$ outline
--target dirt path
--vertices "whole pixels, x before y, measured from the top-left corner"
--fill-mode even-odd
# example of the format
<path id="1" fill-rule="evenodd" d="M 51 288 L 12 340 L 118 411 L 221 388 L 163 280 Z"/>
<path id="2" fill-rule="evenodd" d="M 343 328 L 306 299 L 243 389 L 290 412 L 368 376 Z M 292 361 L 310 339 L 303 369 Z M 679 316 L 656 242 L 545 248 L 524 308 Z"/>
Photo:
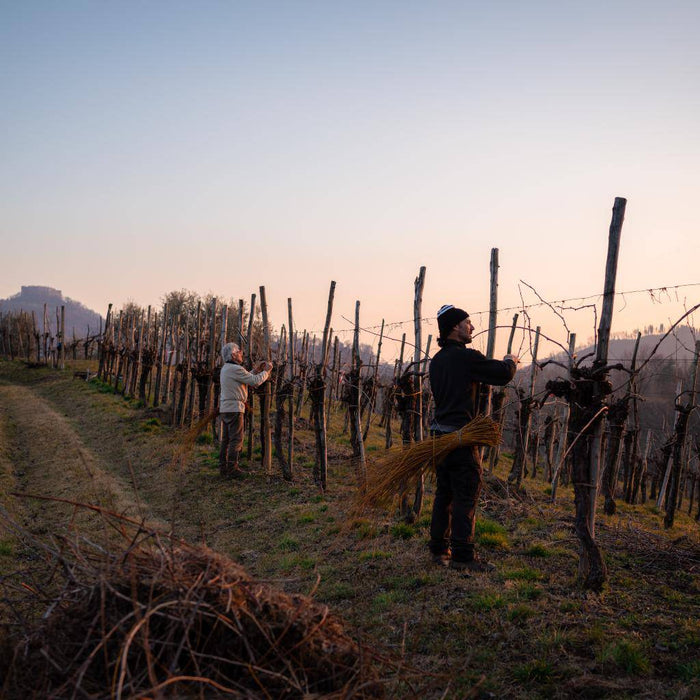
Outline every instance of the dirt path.
<path id="1" fill-rule="evenodd" d="M 153 524 L 163 526 L 137 497 L 131 484 L 114 475 L 83 441 L 67 418 L 54 409 L 50 403 L 30 387 L 1 382 L 0 387 L 0 439 L 2 449 L 3 499 L 20 524 L 34 535 L 44 535 L 74 527 L 83 532 L 97 536 L 98 531 L 107 532 L 101 518 L 97 513 L 62 503 L 31 498 L 12 498 L 7 495 L 12 491 L 96 505 L 131 518 L 144 519 Z"/>

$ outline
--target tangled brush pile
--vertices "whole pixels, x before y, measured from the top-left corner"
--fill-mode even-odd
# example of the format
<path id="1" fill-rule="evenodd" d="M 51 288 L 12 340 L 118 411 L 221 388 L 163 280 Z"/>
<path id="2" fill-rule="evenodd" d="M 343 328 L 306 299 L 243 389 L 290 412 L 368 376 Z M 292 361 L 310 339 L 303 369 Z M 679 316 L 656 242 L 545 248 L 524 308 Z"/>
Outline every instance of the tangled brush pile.
<path id="1" fill-rule="evenodd" d="M 163 544 L 155 534 L 140 532 L 125 553 L 106 555 L 84 544 L 62 551 L 60 564 L 67 575 L 65 587 L 50 599 L 40 622 L 15 647 L 11 659 L 5 658 L 4 697 L 238 697 L 299 698 L 312 696 L 369 698 L 382 696 L 384 691 L 370 652 L 353 641 L 326 607 L 302 595 L 289 595 L 251 577 L 235 562 L 203 546 Z"/>
<path id="2" fill-rule="evenodd" d="M 496 445 L 500 442 L 500 426 L 490 418 L 483 416 L 478 416 L 458 431 L 438 436 L 434 436 L 408 447 L 401 446 L 391 449 L 381 457 L 369 463 L 366 485 L 359 493 L 352 509 L 354 515 L 362 513 L 369 509 L 389 506 L 399 491 L 408 490 L 429 469 L 441 461 L 451 452 L 460 447 Z"/>

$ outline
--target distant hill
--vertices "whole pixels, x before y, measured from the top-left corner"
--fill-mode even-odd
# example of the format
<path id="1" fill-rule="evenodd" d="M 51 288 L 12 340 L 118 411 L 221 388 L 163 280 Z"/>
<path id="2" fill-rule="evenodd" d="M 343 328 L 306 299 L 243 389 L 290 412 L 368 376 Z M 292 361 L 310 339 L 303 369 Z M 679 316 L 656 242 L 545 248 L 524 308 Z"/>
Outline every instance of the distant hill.
<path id="1" fill-rule="evenodd" d="M 46 304 L 49 324 L 52 333 L 56 333 L 57 325 L 56 309 L 64 305 L 65 309 L 66 337 L 71 338 L 74 328 L 76 337 L 84 337 L 88 331 L 88 327 L 91 335 L 100 330 L 102 320 L 100 314 L 88 308 L 81 303 L 68 297 L 64 297 L 61 291 L 51 287 L 31 285 L 22 287 L 20 292 L 6 299 L 0 299 L 0 312 L 17 311 L 34 312 L 38 329 L 43 331 L 44 304 Z"/>

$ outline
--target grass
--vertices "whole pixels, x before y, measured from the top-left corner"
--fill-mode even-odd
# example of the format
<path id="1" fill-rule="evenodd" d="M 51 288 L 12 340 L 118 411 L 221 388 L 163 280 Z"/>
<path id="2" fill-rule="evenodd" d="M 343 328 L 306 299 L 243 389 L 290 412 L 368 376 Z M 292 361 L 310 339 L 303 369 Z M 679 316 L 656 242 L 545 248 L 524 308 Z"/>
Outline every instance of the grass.
<path id="1" fill-rule="evenodd" d="M 543 558 L 552 556 L 553 552 L 543 545 L 541 544 L 534 544 L 526 549 L 525 554 L 531 557 L 539 557 Z"/>
<path id="2" fill-rule="evenodd" d="M 416 529 L 413 525 L 401 522 L 392 526 L 390 531 L 393 537 L 399 539 L 406 540 L 410 539 L 416 535 Z"/>
<path id="3" fill-rule="evenodd" d="M 664 531 L 660 514 L 645 504 L 620 510 L 624 515 L 599 519 L 598 536 L 611 576 L 604 596 L 583 592 L 576 580 L 579 546 L 571 530 L 573 499 L 571 486 L 559 486 L 557 504 L 549 503 L 543 482 L 527 480 L 528 498 L 522 503 L 486 494 L 476 521 L 477 542 L 497 570 L 468 577 L 430 564 L 426 549 L 433 485 L 428 479 L 423 511 L 413 525 L 404 524 L 393 510 L 348 522 L 345 508 L 356 487 L 349 446 L 342 444 L 342 411 L 331 411 L 328 490 L 320 494 L 307 467 L 314 464 L 314 436 L 309 430 L 297 429 L 295 483 L 282 481 L 276 460 L 270 478 L 263 471 L 255 449 L 248 478 L 227 485 L 219 479 L 211 444 L 195 445 L 190 462 L 180 468 L 170 463 L 170 451 L 180 435 L 162 420 L 143 430 L 152 415 L 93 383 L 75 382 L 66 374 L 44 370 L 34 376 L 0 363 L 0 392 L 8 382 L 26 387 L 70 421 L 85 451 L 99 455 L 99 465 L 115 476 L 114 487 L 133 494 L 132 470 L 144 509 L 173 527 L 175 534 L 235 556 L 253 576 L 268 580 L 292 593 L 311 593 L 363 641 L 389 654 L 404 649 L 404 663 L 453 680 L 446 697 L 465 697 L 479 681 L 482 697 L 540 698 L 573 696 L 591 678 L 601 683 L 590 691 L 604 697 L 606 687 L 622 687 L 619 697 L 700 697 L 698 671 L 700 577 L 674 564 L 675 539 L 683 537 L 684 552 L 698 552 L 697 524 L 681 512 L 673 531 Z M 3 572 L 8 562 L 21 562 L 20 546 L 3 537 L 0 542 Z M 21 503 L 25 523 L 35 514 L 46 533 L 55 531 L 47 517 L 32 503 Z M 0 412 L 0 446 L 21 444 L 8 430 Z M 20 453 L 13 456 L 10 469 L 33 474 Z M 383 449 L 383 436 L 375 426 L 369 434 L 378 455 Z M 0 501 L 9 506 L 7 493 L 20 487 L 3 480 Z M 495 474 L 504 479 L 511 465 L 504 456 Z M 388 697 L 410 697 L 409 690 L 402 694 L 398 684 Z M 45 476 L 58 490 L 60 474 Z M 446 682 L 427 697 L 442 697 Z M 563 680 L 579 683 L 571 693 L 564 684 Z M 21 488 L 42 483 L 38 475 Z"/>
<path id="4" fill-rule="evenodd" d="M 642 645 L 638 642 L 626 639 L 622 639 L 604 646 L 599 655 L 599 660 L 602 665 L 613 664 L 620 670 L 629 675 L 645 675 L 649 673 L 651 665 L 649 660 Z"/>
<path id="5" fill-rule="evenodd" d="M 280 540 L 277 546 L 279 550 L 286 552 L 291 551 L 295 551 L 299 550 L 300 546 L 299 540 L 294 537 L 287 535 L 283 535 Z"/>
<path id="6" fill-rule="evenodd" d="M 674 674 L 679 678 L 686 682 L 700 681 L 700 659 L 695 659 L 695 660 L 684 663 L 677 664 L 674 668 Z"/>
<path id="7" fill-rule="evenodd" d="M 501 574 L 504 580 L 521 581 L 536 581 L 542 578 L 542 572 L 527 566 L 521 568 L 505 571 Z"/>
<path id="8" fill-rule="evenodd" d="M 506 603 L 506 598 L 502 595 L 498 593 L 486 593 L 475 596 L 472 602 L 472 608 L 477 611 L 487 612 L 505 607 Z"/>
<path id="9" fill-rule="evenodd" d="M 380 550 L 373 550 L 371 551 L 366 551 L 360 552 L 359 557 L 360 561 L 381 560 L 388 559 L 392 557 L 392 553 Z"/>
<path id="10" fill-rule="evenodd" d="M 521 683 L 542 683 L 549 680 L 553 673 L 552 665 L 546 660 L 538 659 L 514 666 L 513 675 L 516 680 Z"/>

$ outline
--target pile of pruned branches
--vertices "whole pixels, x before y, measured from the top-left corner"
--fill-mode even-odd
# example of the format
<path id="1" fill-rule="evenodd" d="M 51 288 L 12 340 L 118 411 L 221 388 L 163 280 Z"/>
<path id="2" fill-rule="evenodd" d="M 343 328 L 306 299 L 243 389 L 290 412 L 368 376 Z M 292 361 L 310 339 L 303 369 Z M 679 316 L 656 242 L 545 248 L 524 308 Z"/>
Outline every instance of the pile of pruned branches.
<path id="1" fill-rule="evenodd" d="M 377 655 L 353 641 L 327 607 L 301 595 L 289 595 L 251 577 L 235 562 L 205 547 L 176 543 L 138 528 L 125 552 L 111 553 L 84 540 L 63 540 L 60 552 L 55 552 L 54 579 L 62 571 L 60 590 L 48 595 L 18 579 L 5 579 L 4 600 L 9 601 L 22 589 L 44 608 L 34 624 L 23 622 L 11 635 L 13 649 L 4 649 L 4 697 L 111 697 L 206 696 L 298 698 L 320 695 L 324 697 L 382 697 L 385 689 L 378 674 L 383 665 Z M 17 618 L 27 613 L 27 596 L 16 604 Z"/>

